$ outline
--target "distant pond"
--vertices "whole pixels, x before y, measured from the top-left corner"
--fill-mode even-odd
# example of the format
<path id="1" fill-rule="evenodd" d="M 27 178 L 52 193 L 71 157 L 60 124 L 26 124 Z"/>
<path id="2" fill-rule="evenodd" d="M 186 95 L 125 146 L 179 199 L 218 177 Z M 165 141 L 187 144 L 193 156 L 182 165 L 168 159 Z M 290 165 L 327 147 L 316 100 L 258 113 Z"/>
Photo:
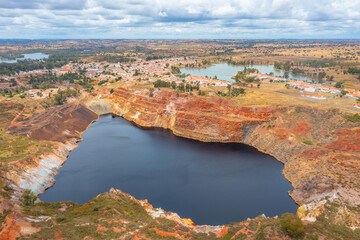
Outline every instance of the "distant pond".
<path id="1" fill-rule="evenodd" d="M 207 76 L 212 78 L 217 76 L 219 80 L 223 80 L 232 82 L 234 81 L 231 77 L 235 76 L 238 71 L 244 70 L 245 66 L 236 66 L 230 65 L 226 63 L 220 63 L 206 68 L 198 69 L 185 68 L 181 68 L 181 73 L 189 74 L 193 76 L 203 76 L 203 77 Z M 258 69 L 262 74 L 268 74 L 272 72 L 277 76 L 284 77 L 284 72 L 280 70 L 275 70 L 273 65 L 250 65 L 252 66 L 246 66 L 248 69 L 249 67 Z M 307 81 L 311 81 L 311 79 L 302 76 L 294 75 L 289 72 L 289 79 L 302 80 Z"/>
<path id="2" fill-rule="evenodd" d="M 9 63 L 15 63 L 19 60 L 23 60 L 27 59 L 32 60 L 40 60 L 48 58 L 49 56 L 48 54 L 40 53 L 30 53 L 26 54 L 21 54 L 25 57 L 19 58 L 14 59 L 16 60 L 5 59 L 7 58 L 1 58 L 0 56 L 0 63 L 4 63 L 2 62 Z"/>
<path id="3" fill-rule="evenodd" d="M 197 224 L 219 225 L 255 217 L 264 213 L 267 216 L 273 216 L 288 212 L 296 213 L 297 206 L 287 193 L 292 187 L 282 174 L 283 164 L 272 157 L 244 144 L 205 143 L 178 137 L 174 135 L 169 131 L 160 129 L 142 129 L 122 118 L 118 117 L 114 118 L 110 115 L 103 115 L 97 122 L 93 123 L 83 135 L 83 141 L 79 142 L 79 146 L 73 150 L 57 176 L 55 185 L 39 196 L 41 200 L 46 202 L 59 201 L 74 201 L 81 204 L 85 203 L 99 194 L 107 191 L 112 187 L 119 189 L 139 199 L 147 199 L 155 207 L 160 207 L 167 211 L 177 212 L 182 218 L 190 218 Z"/>

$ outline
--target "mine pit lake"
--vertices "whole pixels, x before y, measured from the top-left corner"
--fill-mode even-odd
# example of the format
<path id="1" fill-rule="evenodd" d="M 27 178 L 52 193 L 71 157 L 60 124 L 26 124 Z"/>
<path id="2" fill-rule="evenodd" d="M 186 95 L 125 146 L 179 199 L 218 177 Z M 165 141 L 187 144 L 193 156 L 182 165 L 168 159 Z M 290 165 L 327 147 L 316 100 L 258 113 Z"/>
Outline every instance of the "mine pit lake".
<path id="1" fill-rule="evenodd" d="M 280 215 L 286 212 L 296 212 L 297 206 L 287 193 L 292 187 L 282 174 L 283 165 L 272 157 L 244 144 L 205 143 L 178 137 L 167 130 L 157 129 L 142 129 L 122 118 L 104 114 L 97 122 L 93 123 L 83 135 L 83 141 L 79 142 L 79 146 L 73 150 L 55 178 L 57 183 L 39 196 L 41 200 L 46 202 L 65 201 L 72 201 L 83 204 L 99 194 L 107 191 L 112 187 L 119 189 L 139 199 L 148 199 L 153 206 L 177 213 L 184 218 L 190 218 L 197 224 L 203 224 L 216 225 L 245 220 L 263 214 L 270 216 Z"/>

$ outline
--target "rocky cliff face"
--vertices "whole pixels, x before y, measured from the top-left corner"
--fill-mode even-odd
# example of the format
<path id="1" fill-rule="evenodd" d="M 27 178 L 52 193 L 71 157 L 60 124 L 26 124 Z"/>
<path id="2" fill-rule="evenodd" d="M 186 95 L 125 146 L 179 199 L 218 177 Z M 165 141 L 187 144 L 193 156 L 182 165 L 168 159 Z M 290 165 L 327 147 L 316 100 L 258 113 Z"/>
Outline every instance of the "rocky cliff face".
<path id="1" fill-rule="evenodd" d="M 347 206 L 358 206 L 360 202 L 360 180 L 358 176 L 360 165 L 360 141 L 359 126 L 344 119 L 341 112 L 335 110 L 300 107 L 286 108 L 252 108 L 233 105 L 231 101 L 215 97 L 203 98 L 156 89 L 151 97 L 148 89 L 130 89 L 118 88 L 113 94 L 106 96 L 97 96 L 86 100 L 86 106 L 69 104 L 46 111 L 19 122 L 15 122 L 7 131 L 12 134 L 19 134 L 39 139 L 51 140 L 56 147 L 54 151 L 26 163 L 15 163 L 6 176 L 12 183 L 16 191 L 13 197 L 17 198 L 23 189 L 29 189 L 38 194 L 53 184 L 54 177 L 70 151 L 76 147 L 76 142 L 81 139 L 81 135 L 93 121 L 97 120 L 98 115 L 111 112 L 121 116 L 143 127 L 159 127 L 169 129 L 179 136 L 209 142 L 243 142 L 275 157 L 284 164 L 284 175 L 292 183 L 294 190 L 290 193 L 293 199 L 300 205 L 299 214 L 303 219 L 314 221 L 324 210 L 327 200 L 335 200 L 342 206 L 335 215 L 339 222 L 345 219 L 350 227 L 360 227 L 359 214 L 353 211 L 349 215 Z M 153 217 L 160 212 L 149 207 L 146 202 L 141 202 L 142 207 Z M 176 217 L 172 220 L 183 226 L 190 227 L 185 221 Z M 221 227 L 214 230 L 210 226 L 206 233 L 220 231 L 227 228 Z M 173 216 L 170 212 L 164 215 Z M 351 221 L 345 216 L 351 216 Z M 9 216 L 9 223 L 13 216 Z"/>
<path id="2" fill-rule="evenodd" d="M 145 89 L 132 92 L 128 90 L 119 88 L 115 91 L 110 99 L 113 106 L 113 112 L 143 127 L 157 127 L 166 128 L 172 130 L 175 135 L 207 142 L 241 142 L 259 125 L 271 119 L 274 111 L 266 108 L 258 108 L 236 107 L 232 105 L 229 101 L 216 97 L 206 100 L 191 95 L 158 90 L 153 92 L 153 97 L 149 97 L 149 92 Z"/>
<path id="3" fill-rule="evenodd" d="M 36 232 L 40 229 L 32 226 L 32 223 L 46 221 L 48 217 L 43 218 L 24 216 L 21 212 L 20 200 L 24 190 L 29 189 L 35 194 L 38 194 L 54 184 L 56 175 L 59 169 L 66 160 L 69 152 L 75 148 L 83 133 L 93 121 L 98 120 L 98 115 L 87 108 L 83 105 L 68 104 L 45 111 L 41 112 L 21 121 L 14 121 L 6 132 L 12 134 L 26 136 L 40 140 L 49 140 L 42 142 L 47 142 L 51 141 L 51 149 L 39 157 L 35 157 L 30 155 L 23 161 L 14 161 L 10 163 L 4 177 L 5 183 L 12 189 L 11 200 L 6 198 L 0 197 L 0 213 L 12 212 L 6 216 L 2 231 L 0 233 L 0 239 L 14 239 L 23 235 L 28 235 Z"/>
<path id="4" fill-rule="evenodd" d="M 69 152 L 77 146 L 76 142 L 80 140 L 82 134 L 92 122 L 98 119 L 98 115 L 82 105 L 67 104 L 34 115 L 31 117 L 13 124 L 7 131 L 9 134 L 17 134 L 30 137 L 41 140 L 46 140 L 53 141 L 54 148 L 48 153 L 41 156 L 40 158 L 31 160 L 26 163 L 16 162 L 12 164 L 5 177 L 12 182 L 12 186 L 16 191 L 14 196 L 19 197 L 23 189 L 29 189 L 36 194 L 43 192 L 47 188 L 54 184 L 54 178 L 58 170 L 66 160 Z"/>
<path id="5" fill-rule="evenodd" d="M 360 148 L 359 126 L 344 119 L 340 111 L 332 109 L 319 109 L 308 107 L 278 108 L 274 109 L 264 108 L 248 108 L 235 106 L 229 101 L 219 98 L 201 98 L 193 96 L 160 90 L 155 90 L 151 98 L 148 89 L 129 90 L 121 88 L 117 90 L 108 98 L 112 105 L 113 112 L 141 126 L 148 127 L 160 127 L 170 129 L 176 135 L 201 141 L 232 142 L 242 142 L 255 147 L 264 152 L 273 156 L 285 164 L 284 175 L 292 183 L 294 190 L 289 194 L 299 205 L 306 204 L 315 204 L 328 198 L 339 199 L 347 204 L 355 206 L 360 204 L 360 180 L 357 175 L 360 165 L 359 146 Z"/>

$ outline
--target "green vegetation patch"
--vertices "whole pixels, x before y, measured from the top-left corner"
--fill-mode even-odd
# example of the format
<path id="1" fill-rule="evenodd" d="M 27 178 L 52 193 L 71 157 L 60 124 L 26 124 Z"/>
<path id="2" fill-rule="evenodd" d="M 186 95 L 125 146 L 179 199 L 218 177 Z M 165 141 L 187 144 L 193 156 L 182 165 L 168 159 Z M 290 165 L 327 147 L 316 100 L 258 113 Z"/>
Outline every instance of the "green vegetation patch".
<path id="1" fill-rule="evenodd" d="M 232 78 L 237 82 L 241 82 L 242 80 L 246 82 L 254 82 L 256 79 L 253 77 L 248 77 L 247 75 L 251 73 L 258 73 L 259 71 L 258 69 L 254 68 L 247 68 L 245 67 L 243 71 L 238 71 L 236 75 L 233 77 Z"/>
<path id="2" fill-rule="evenodd" d="M 346 224 L 352 224 L 352 219 L 356 219 L 360 212 L 360 206 L 355 207 L 347 206 L 336 200 L 332 202 L 328 201 L 324 206 L 324 211 L 323 209 L 322 214 L 317 217 L 316 222 L 309 224 L 309 223 L 305 226 L 306 232 L 306 239 L 316 240 L 319 239 L 336 239 L 340 240 L 345 239 L 360 239 L 360 229 L 353 230 L 346 226 Z M 342 209 L 347 208 L 347 212 L 345 215 Z"/>
<path id="3" fill-rule="evenodd" d="M 307 145 L 314 145 L 314 143 L 310 140 L 303 140 L 303 143 Z"/>
<path id="4" fill-rule="evenodd" d="M 54 95 L 54 103 L 57 105 L 61 105 L 65 103 L 68 97 L 74 97 L 76 96 L 81 92 L 77 89 L 71 89 L 69 88 L 65 90 L 58 90 L 57 94 Z"/>
<path id="5" fill-rule="evenodd" d="M 175 239 L 172 237 L 167 237 L 159 236 L 155 230 L 172 233 L 175 233 L 180 230 L 186 239 L 215 239 L 215 235 L 211 234 L 193 233 L 187 228 L 165 218 L 159 218 L 153 219 L 140 204 L 134 201 L 126 195 L 109 193 L 105 193 L 100 195 L 83 205 L 71 202 L 53 203 L 38 203 L 31 206 L 24 206 L 24 212 L 31 216 L 51 216 L 49 220 L 43 222 L 33 223 L 37 227 L 41 227 L 40 231 L 29 237 L 31 239 L 44 239 L 55 238 L 57 233 L 61 232 L 61 236 L 67 239 L 82 239 L 85 237 L 91 237 L 95 239 L 116 239 L 126 236 L 130 237 L 129 232 L 138 232 L 146 235 L 147 238 L 156 239 Z"/>
<path id="6" fill-rule="evenodd" d="M 23 204 L 26 206 L 30 206 L 34 205 L 35 201 L 37 200 L 37 196 L 29 190 L 25 190 L 22 197 L 23 197 Z"/>
<path id="7" fill-rule="evenodd" d="M 282 215 L 280 219 L 281 229 L 285 232 L 291 237 L 296 239 L 303 238 L 305 235 L 305 229 L 300 219 L 295 215 L 291 213 L 286 213 Z"/>
<path id="8" fill-rule="evenodd" d="M 360 115 L 357 113 L 353 115 L 342 115 L 342 117 L 352 122 L 356 123 L 360 123 Z"/>
<path id="9" fill-rule="evenodd" d="M 13 161 L 31 161 L 32 157 L 37 156 L 50 152 L 52 148 L 52 144 L 50 142 L 33 139 L 28 137 L 11 135 L 4 132 L 4 130 L 0 129 L 0 150 L 1 148 L 0 154 L 1 170 L 7 171 L 8 166 L 7 164 Z"/>

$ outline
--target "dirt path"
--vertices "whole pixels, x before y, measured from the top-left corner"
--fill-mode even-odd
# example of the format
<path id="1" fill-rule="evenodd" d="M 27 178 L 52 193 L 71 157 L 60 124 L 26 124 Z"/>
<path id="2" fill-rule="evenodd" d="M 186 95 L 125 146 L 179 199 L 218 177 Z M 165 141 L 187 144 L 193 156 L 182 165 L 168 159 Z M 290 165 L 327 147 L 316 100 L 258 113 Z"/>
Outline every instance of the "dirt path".
<path id="1" fill-rule="evenodd" d="M 25 109 L 25 107 L 22 111 L 21 109 L 21 113 L 20 111 L 11 122 L 10 125 L 4 130 L 8 130 L 16 121 L 21 115 L 24 111 Z"/>

